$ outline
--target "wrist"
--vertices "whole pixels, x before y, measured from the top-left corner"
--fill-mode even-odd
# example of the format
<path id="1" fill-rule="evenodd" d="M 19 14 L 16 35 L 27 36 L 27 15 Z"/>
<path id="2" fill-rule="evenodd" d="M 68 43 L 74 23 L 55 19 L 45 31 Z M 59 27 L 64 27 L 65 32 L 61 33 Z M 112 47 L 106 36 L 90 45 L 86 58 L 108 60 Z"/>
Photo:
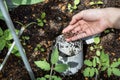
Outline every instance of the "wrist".
<path id="1" fill-rule="evenodd" d="M 103 10 L 105 16 L 104 17 L 106 18 L 107 21 L 108 28 L 120 28 L 120 23 L 119 23 L 120 22 L 120 9 L 119 8 L 105 8 Z M 119 25 L 118 25 L 119 24 Z"/>

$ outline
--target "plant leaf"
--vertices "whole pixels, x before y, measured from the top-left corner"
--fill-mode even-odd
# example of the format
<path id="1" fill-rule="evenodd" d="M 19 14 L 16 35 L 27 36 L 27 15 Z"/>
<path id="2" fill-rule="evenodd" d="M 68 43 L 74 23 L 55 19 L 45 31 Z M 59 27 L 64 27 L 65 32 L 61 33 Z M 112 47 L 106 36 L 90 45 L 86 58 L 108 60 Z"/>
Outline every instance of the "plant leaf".
<path id="1" fill-rule="evenodd" d="M 44 19 L 46 17 L 46 13 L 44 12 L 42 12 L 41 17 L 41 19 Z"/>
<path id="2" fill-rule="evenodd" d="M 38 67 L 45 70 L 50 70 L 50 64 L 46 61 L 36 61 L 34 62 L 37 66 Z"/>
<path id="3" fill-rule="evenodd" d="M 95 3 L 97 4 L 103 4 L 103 2 L 102 1 L 98 1 L 98 2 Z"/>
<path id="4" fill-rule="evenodd" d="M 106 63 L 106 65 L 109 65 L 109 55 L 104 53 L 104 51 L 102 51 L 101 54 L 100 59 L 102 63 Z"/>
<path id="5" fill-rule="evenodd" d="M 90 77 L 93 77 L 95 73 L 95 69 L 93 68 L 91 68 L 90 71 Z"/>
<path id="6" fill-rule="evenodd" d="M 94 49 L 94 47 L 92 46 L 90 46 L 90 50 L 93 51 Z"/>
<path id="7" fill-rule="evenodd" d="M 63 80 L 61 78 L 54 75 L 53 74 L 52 79 L 57 80 Z"/>
<path id="8" fill-rule="evenodd" d="M 95 44 L 99 44 L 100 42 L 100 37 L 94 37 L 94 42 Z"/>
<path id="9" fill-rule="evenodd" d="M 105 71 L 107 68 L 108 67 L 104 66 L 101 68 L 101 71 Z"/>
<path id="10" fill-rule="evenodd" d="M 98 55 L 99 57 L 101 53 L 98 49 L 96 52 L 97 57 Z"/>
<path id="11" fill-rule="evenodd" d="M 68 70 L 68 65 L 64 64 L 57 64 L 54 69 L 55 71 L 60 72 L 64 72 L 67 68 Z"/>
<path id="12" fill-rule="evenodd" d="M 38 25 L 42 27 L 44 26 L 44 23 L 43 22 L 39 22 Z"/>
<path id="13" fill-rule="evenodd" d="M 95 2 L 90 2 L 89 5 L 91 5 L 91 6 L 95 4 Z"/>
<path id="14" fill-rule="evenodd" d="M 51 55 L 51 59 L 50 59 L 52 64 L 56 64 L 58 62 L 59 54 L 58 50 L 59 49 L 55 48 L 52 53 Z"/>
<path id="15" fill-rule="evenodd" d="M 98 69 L 96 67 L 95 70 L 96 75 L 98 75 Z"/>
<path id="16" fill-rule="evenodd" d="M 42 2 L 44 2 L 44 0 L 12 0 L 12 1 L 14 5 L 19 5 L 17 6 L 22 5 L 27 5 L 34 4 Z"/>
<path id="17" fill-rule="evenodd" d="M 113 62 L 111 65 L 111 67 L 118 67 L 120 64 L 120 62 Z"/>
<path id="18" fill-rule="evenodd" d="M 108 67 L 107 72 L 109 78 L 112 73 L 112 69 L 110 68 L 109 68 Z"/>
<path id="19" fill-rule="evenodd" d="M 84 64 L 88 66 L 92 66 L 92 62 L 90 60 L 86 60 L 85 59 Z"/>
<path id="20" fill-rule="evenodd" d="M 74 4 L 77 5 L 80 3 L 80 0 L 74 0 Z"/>
<path id="21" fill-rule="evenodd" d="M 6 40 L 4 40 L 1 36 L 0 39 L 0 51 L 3 50 L 6 44 Z"/>
<path id="22" fill-rule="evenodd" d="M 99 64 L 100 64 L 100 60 L 99 57 L 94 57 L 96 58 L 96 62 Z"/>
<path id="23" fill-rule="evenodd" d="M 93 60 L 92 64 L 93 62 L 93 67 L 96 67 L 96 58 L 94 56 Z"/>
<path id="24" fill-rule="evenodd" d="M 50 77 L 50 75 L 44 75 L 46 76 L 44 77 L 49 79 Z"/>
<path id="25" fill-rule="evenodd" d="M 0 36 L 4 35 L 3 34 L 3 31 L 0 26 Z"/>
<path id="26" fill-rule="evenodd" d="M 83 74 L 86 78 L 87 77 L 91 76 L 89 75 L 90 73 L 90 67 L 86 67 L 88 68 L 85 68 L 84 72 L 83 70 Z"/>
<path id="27" fill-rule="evenodd" d="M 68 10 L 71 10 L 72 5 L 70 4 L 68 4 Z"/>
<path id="28" fill-rule="evenodd" d="M 112 71 L 114 75 L 119 76 L 120 76 L 120 70 L 116 68 L 112 68 Z"/>
<path id="29" fill-rule="evenodd" d="M 42 77 L 40 78 L 35 79 L 37 80 L 46 80 L 46 78 Z"/>
<path id="30" fill-rule="evenodd" d="M 12 38 L 12 34 L 11 34 L 9 29 L 8 29 L 4 31 L 4 36 L 6 40 L 12 40 L 13 36 Z"/>

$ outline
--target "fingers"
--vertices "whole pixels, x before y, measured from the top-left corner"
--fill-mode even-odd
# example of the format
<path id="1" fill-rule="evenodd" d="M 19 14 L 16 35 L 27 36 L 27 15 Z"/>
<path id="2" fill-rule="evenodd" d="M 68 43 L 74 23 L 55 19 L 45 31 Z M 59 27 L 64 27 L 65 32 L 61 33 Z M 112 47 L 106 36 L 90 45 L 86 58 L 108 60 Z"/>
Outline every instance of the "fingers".
<path id="1" fill-rule="evenodd" d="M 71 21 L 70 24 L 71 25 L 75 24 L 75 23 L 83 18 L 84 12 L 85 11 L 82 11 L 73 16 Z"/>
<path id="2" fill-rule="evenodd" d="M 81 32 L 83 33 L 80 33 L 77 35 L 71 38 L 67 39 L 65 40 L 69 42 L 72 41 L 73 41 L 86 37 L 88 35 L 84 32 Z"/>
<path id="3" fill-rule="evenodd" d="M 89 25 L 83 20 L 80 20 L 79 22 L 79 26 L 75 27 L 72 31 L 74 33 L 80 32 L 81 31 L 85 31 L 85 29 L 87 29 Z"/>
<path id="4" fill-rule="evenodd" d="M 72 30 L 76 27 L 79 26 L 79 23 L 75 23 L 77 24 L 67 26 L 62 32 L 63 33 L 64 33 L 68 32 Z"/>

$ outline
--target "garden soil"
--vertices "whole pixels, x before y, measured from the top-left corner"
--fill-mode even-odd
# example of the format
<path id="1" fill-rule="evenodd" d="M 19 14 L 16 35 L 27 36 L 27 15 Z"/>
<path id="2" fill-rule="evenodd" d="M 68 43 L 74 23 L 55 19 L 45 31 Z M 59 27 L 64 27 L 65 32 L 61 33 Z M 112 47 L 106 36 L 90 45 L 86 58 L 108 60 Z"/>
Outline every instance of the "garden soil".
<path id="1" fill-rule="evenodd" d="M 73 15 L 77 13 L 82 10 L 93 8 L 97 8 L 114 7 L 120 8 L 120 0 L 103 0 L 103 3 L 105 4 L 100 5 L 90 6 L 89 4 L 90 0 L 81 0 L 80 4 L 78 5 L 78 9 L 74 10 L 73 12 L 69 12 L 69 11 L 67 8 L 67 4 L 69 3 L 73 4 L 73 0 L 45 0 L 45 2 L 33 5 L 25 5 L 19 6 L 16 8 L 10 11 L 10 15 L 14 24 L 16 29 L 20 29 L 22 26 L 17 23 L 16 22 L 16 21 L 20 22 L 25 25 L 26 25 L 32 22 L 37 22 L 37 19 L 40 19 L 41 13 L 44 12 L 46 13 L 46 22 L 43 27 L 39 26 L 36 24 L 34 24 L 30 26 L 26 29 L 20 39 L 21 43 L 22 44 L 24 49 L 25 49 L 26 55 L 34 73 L 36 78 L 39 77 L 41 77 L 48 73 L 49 73 L 38 68 L 34 63 L 34 61 L 43 60 L 48 60 L 49 57 L 48 57 L 51 52 L 51 47 L 56 37 L 61 34 L 62 30 L 68 25 Z M 0 73 L 0 80 L 30 80 L 29 74 L 28 73 L 22 60 L 21 57 L 16 57 L 15 55 L 11 54 L 6 64 L 3 69 Z M 112 60 L 120 57 L 120 30 L 111 29 L 107 29 L 111 31 L 109 33 L 105 33 L 103 32 L 100 37 L 101 38 L 101 42 L 100 43 L 103 47 L 106 53 L 107 53 L 110 55 L 110 59 Z M 83 68 L 76 73 L 76 74 L 69 76 L 62 76 L 58 73 L 55 74 L 63 79 L 61 80 L 95 80 L 92 78 L 85 78 L 82 73 L 84 66 Z M 94 53 L 89 50 L 90 45 L 88 45 L 84 44 L 84 58 L 92 58 L 90 57 L 94 55 Z M 106 77 L 106 73 L 103 73 L 102 76 L 104 80 L 120 80 L 120 78 L 115 76 L 112 76 L 109 78 Z M 0 55 L 0 62 L 2 62 L 6 54 L 8 49 L 4 49 Z M 44 47 L 44 51 L 36 50 L 38 51 L 33 50 L 36 48 L 37 44 L 40 44 L 43 49 Z M 4 21 L 1 20 L 0 22 L 0 26 L 4 29 L 6 29 L 7 28 Z M 29 40 L 26 40 L 22 38 L 23 35 L 23 37 L 25 36 L 29 37 Z M 93 0 L 95 1 L 97 0 Z"/>

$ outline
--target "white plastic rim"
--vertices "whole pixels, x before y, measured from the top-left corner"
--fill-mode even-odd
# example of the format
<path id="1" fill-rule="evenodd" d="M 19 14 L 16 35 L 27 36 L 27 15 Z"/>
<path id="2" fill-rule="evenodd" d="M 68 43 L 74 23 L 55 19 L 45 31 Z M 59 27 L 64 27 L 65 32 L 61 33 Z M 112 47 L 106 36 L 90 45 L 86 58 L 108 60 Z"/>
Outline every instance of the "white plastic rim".
<path id="1" fill-rule="evenodd" d="M 59 53 L 59 59 L 58 63 L 60 63 L 67 64 L 69 67 L 67 70 L 60 74 L 65 75 L 72 75 L 78 72 L 81 68 L 83 64 L 83 44 L 82 40 L 78 40 L 73 42 L 66 42 L 63 36 L 64 35 L 61 35 L 57 37 L 55 43 L 54 47 L 58 49 Z"/>

